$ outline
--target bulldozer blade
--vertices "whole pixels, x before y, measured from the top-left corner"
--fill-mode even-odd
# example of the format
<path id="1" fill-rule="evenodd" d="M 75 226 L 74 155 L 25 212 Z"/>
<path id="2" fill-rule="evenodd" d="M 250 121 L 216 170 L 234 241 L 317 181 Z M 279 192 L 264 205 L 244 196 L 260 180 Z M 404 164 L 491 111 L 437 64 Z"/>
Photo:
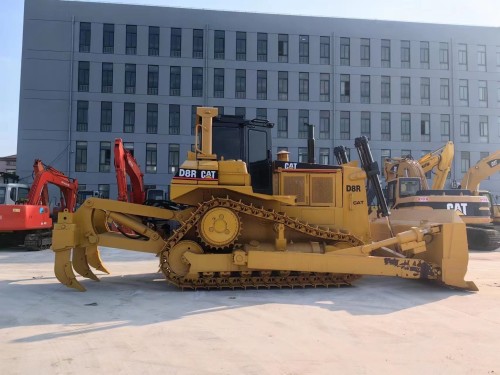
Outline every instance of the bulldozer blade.
<path id="1" fill-rule="evenodd" d="M 110 272 L 104 265 L 100 256 L 100 252 L 97 246 L 93 245 L 86 248 L 86 257 L 89 265 L 96 269 L 97 270 L 103 272 L 107 274 L 110 274 Z"/>
<path id="2" fill-rule="evenodd" d="M 56 277 L 60 282 L 68 287 L 76 289 L 82 292 L 86 290 L 77 280 L 73 271 L 71 259 L 71 249 L 64 250 L 55 252 L 55 257 L 54 270 Z"/>
<path id="3" fill-rule="evenodd" d="M 92 271 L 89 266 L 86 253 L 86 249 L 83 247 L 75 247 L 73 251 L 72 261 L 74 270 L 79 274 L 84 277 L 91 279 L 95 281 L 100 281 L 96 275 Z"/>

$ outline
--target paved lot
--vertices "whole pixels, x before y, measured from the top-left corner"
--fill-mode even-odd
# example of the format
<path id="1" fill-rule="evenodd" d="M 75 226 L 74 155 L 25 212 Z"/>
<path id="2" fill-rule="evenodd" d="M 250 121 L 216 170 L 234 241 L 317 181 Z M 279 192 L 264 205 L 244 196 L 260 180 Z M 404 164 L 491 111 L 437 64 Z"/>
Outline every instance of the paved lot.
<path id="1" fill-rule="evenodd" d="M 500 374 L 500 252 L 472 252 L 467 279 L 475 281 L 481 291 L 475 293 L 456 291 L 424 282 L 378 277 L 363 277 L 354 287 L 335 289 L 217 291 L 182 292 L 167 284 L 156 271 L 157 259 L 148 254 L 103 249 L 102 256 L 113 275 L 102 275 L 102 282 L 82 281 L 89 291 L 80 293 L 60 285 L 53 275 L 53 251 L 29 252 L 21 250 L 0 250 L 0 374 L 274 374 L 392 374 Z"/>

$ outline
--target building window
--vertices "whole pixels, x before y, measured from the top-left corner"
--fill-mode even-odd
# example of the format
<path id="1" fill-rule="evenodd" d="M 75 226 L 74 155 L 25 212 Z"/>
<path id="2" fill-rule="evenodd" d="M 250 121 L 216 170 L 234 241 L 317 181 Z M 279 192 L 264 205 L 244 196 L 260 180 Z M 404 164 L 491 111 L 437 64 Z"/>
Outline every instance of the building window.
<path id="1" fill-rule="evenodd" d="M 108 172 L 110 171 L 111 149 L 111 142 L 100 142 L 100 146 L 99 167 L 99 172 Z"/>
<path id="2" fill-rule="evenodd" d="M 410 41 L 406 40 L 402 40 L 401 43 L 401 67 L 404 68 L 410 68 Z"/>
<path id="3" fill-rule="evenodd" d="M 320 119 L 319 138 L 322 139 L 330 139 L 330 111 L 326 110 L 321 110 L 320 113 Z"/>
<path id="4" fill-rule="evenodd" d="M 441 131 L 441 141 L 445 142 L 450 140 L 450 115 L 448 114 L 443 114 L 439 117 L 441 117 L 440 125 Z"/>
<path id="5" fill-rule="evenodd" d="M 221 30 L 215 30 L 214 35 L 214 59 L 219 59 L 223 60 L 225 57 L 225 31 Z"/>
<path id="6" fill-rule="evenodd" d="M 176 135 L 180 134 L 180 105 L 173 104 L 169 104 L 169 134 L 172 135 Z"/>
<path id="7" fill-rule="evenodd" d="M 135 94 L 135 64 L 125 64 L 125 94 Z"/>
<path id="8" fill-rule="evenodd" d="M 440 81 L 440 99 L 442 103 L 442 104 L 449 105 L 449 79 L 447 78 L 441 78 Z"/>
<path id="9" fill-rule="evenodd" d="M 263 62 L 267 61 L 268 47 L 268 34 L 266 33 L 258 33 L 257 36 L 257 61 Z"/>
<path id="10" fill-rule="evenodd" d="M 89 90 L 89 73 L 90 65 L 88 61 L 79 61 L 78 68 L 78 91 L 81 92 L 88 92 Z"/>
<path id="11" fill-rule="evenodd" d="M 325 102 L 329 102 L 330 100 L 330 74 L 328 73 L 320 73 L 320 101 Z"/>
<path id="12" fill-rule="evenodd" d="M 464 173 L 468 172 L 468 171 L 470 168 L 470 152 L 468 151 L 461 151 L 461 172 Z"/>
<path id="13" fill-rule="evenodd" d="M 329 65 L 330 63 L 330 37 L 328 36 L 320 36 L 320 64 L 325 65 Z"/>
<path id="14" fill-rule="evenodd" d="M 235 107 L 235 116 L 239 116 L 243 118 L 244 120 L 246 117 L 246 108 L 244 107 Z"/>
<path id="15" fill-rule="evenodd" d="M 382 104 L 390 104 L 391 102 L 391 77 L 389 76 L 382 76 L 381 79 L 381 100 Z"/>
<path id="16" fill-rule="evenodd" d="M 381 66 L 384 68 L 390 68 L 391 66 L 391 53 L 390 40 L 384 39 L 381 42 Z"/>
<path id="17" fill-rule="evenodd" d="M 111 132 L 112 130 L 112 102 L 104 101 L 102 102 L 101 103 L 101 112 L 100 127 L 100 131 L 103 132 Z"/>
<path id="18" fill-rule="evenodd" d="M 126 133 L 132 133 L 134 132 L 135 124 L 135 103 L 124 103 L 124 127 L 123 132 Z"/>
<path id="19" fill-rule="evenodd" d="M 308 136 L 308 132 L 309 114 L 309 110 L 301 109 L 299 111 L 298 133 L 298 138 L 307 138 Z"/>
<path id="20" fill-rule="evenodd" d="M 195 97 L 202 97 L 203 93 L 203 68 L 197 67 L 193 67 L 192 70 L 192 96 Z"/>
<path id="21" fill-rule="evenodd" d="M 488 120 L 488 116 L 479 116 L 479 130 L 480 142 L 485 143 L 489 142 L 488 141 L 489 129 Z"/>
<path id="22" fill-rule="evenodd" d="M 288 72 L 285 72 L 282 71 L 278 72 L 278 100 L 288 100 Z"/>
<path id="23" fill-rule="evenodd" d="M 192 105 L 191 108 L 191 135 L 193 135 L 195 134 L 195 130 L 197 119 L 197 114 L 196 112 L 198 107 L 201 107 L 198 105 Z"/>
<path id="24" fill-rule="evenodd" d="M 177 173 L 177 171 L 179 167 L 179 144 L 169 144 L 168 168 L 168 173 L 173 174 Z"/>
<path id="25" fill-rule="evenodd" d="M 300 35 L 299 38 L 299 63 L 308 64 L 309 62 L 309 36 L 307 35 Z"/>
<path id="26" fill-rule="evenodd" d="M 340 40 L 340 65 L 343 66 L 349 66 L 350 64 L 350 38 L 341 37 Z"/>
<path id="27" fill-rule="evenodd" d="M 481 71 L 486 71 L 486 46 L 484 45 L 478 45 L 477 50 L 477 58 L 478 70 Z"/>
<path id="28" fill-rule="evenodd" d="M 173 57 L 181 57 L 182 35 L 182 29 L 180 28 L 171 28 L 171 35 L 170 56 Z"/>
<path id="29" fill-rule="evenodd" d="M 113 91 L 113 64 L 111 63 L 102 63 L 102 85 L 101 89 L 102 93 L 112 93 Z"/>
<path id="30" fill-rule="evenodd" d="M 307 163 L 308 161 L 308 149 L 305 147 L 299 147 L 298 150 L 298 162 L 301 163 Z"/>
<path id="31" fill-rule="evenodd" d="M 256 118 L 262 120 L 267 120 L 267 109 L 265 108 L 257 108 L 256 111 Z"/>
<path id="32" fill-rule="evenodd" d="M 204 40 L 204 34 L 202 29 L 194 29 L 193 32 L 193 58 L 201 59 L 203 58 Z"/>
<path id="33" fill-rule="evenodd" d="M 80 22 L 80 27 L 79 48 L 79 52 L 90 52 L 91 34 L 91 23 L 87 22 Z"/>
<path id="34" fill-rule="evenodd" d="M 426 77 L 422 77 L 424 78 L 421 78 L 420 88 L 421 94 L 421 104 L 424 105 L 430 105 L 430 78 Z"/>
<path id="35" fill-rule="evenodd" d="M 110 53 L 110 54 L 114 53 L 114 24 L 105 24 L 107 23 L 103 24 L 103 53 L 107 54 Z"/>
<path id="36" fill-rule="evenodd" d="M 160 38 L 160 28 L 155 26 L 149 26 L 149 41 L 148 39 L 149 45 L 148 52 L 149 56 L 158 56 L 159 54 Z"/>
<path id="37" fill-rule="evenodd" d="M 181 67 L 179 66 L 171 66 L 170 69 L 170 95 L 173 96 L 180 96 L 181 86 Z"/>
<path id="38" fill-rule="evenodd" d="M 479 106 L 483 108 L 488 106 L 488 97 L 487 92 L 488 94 L 487 85 L 487 81 L 479 81 L 478 84 L 479 94 L 478 92 L 479 100 Z"/>
<path id="39" fill-rule="evenodd" d="M 129 55 L 136 55 L 137 51 L 137 26 L 135 25 L 126 25 L 126 54 Z"/>
<path id="40" fill-rule="evenodd" d="M 224 106 L 215 106 L 218 110 L 218 115 L 224 115 L 225 111 L 224 110 Z"/>
<path id="41" fill-rule="evenodd" d="M 239 61 L 245 61 L 246 59 L 246 48 L 247 50 L 246 32 L 236 32 L 236 60 Z"/>
<path id="42" fill-rule="evenodd" d="M 278 37 L 278 62 L 288 62 L 288 34 L 279 34 Z"/>
<path id="43" fill-rule="evenodd" d="M 288 138 L 288 110 L 286 109 L 278 109 L 278 122 L 277 137 L 280 138 Z"/>
<path id="44" fill-rule="evenodd" d="M 259 70 L 258 72 L 257 70 L 257 99 L 262 100 L 267 100 L 267 71 L 263 70 Z"/>
<path id="45" fill-rule="evenodd" d="M 464 80 L 463 79 L 459 80 L 459 96 L 460 104 L 463 106 L 468 106 L 468 80 Z"/>
<path id="46" fill-rule="evenodd" d="M 420 44 L 420 68 L 425 69 L 429 69 L 429 59 L 430 61 L 429 54 L 429 42 L 427 41 L 421 41 Z"/>
<path id="47" fill-rule="evenodd" d="M 448 43 L 446 42 L 442 42 L 438 45 L 440 46 L 439 53 L 440 69 L 448 70 L 449 68 L 449 50 Z"/>
<path id="48" fill-rule="evenodd" d="M 361 78 L 360 86 L 361 98 L 361 103 L 370 103 L 370 76 L 364 75 L 362 75 Z"/>
<path id="49" fill-rule="evenodd" d="M 88 130 L 88 101 L 78 101 L 77 104 L 77 125 L 76 130 L 80 132 L 87 132 Z"/>
<path id="50" fill-rule="evenodd" d="M 158 132 L 158 104 L 154 103 L 148 103 L 147 106 L 147 121 L 146 132 L 149 134 L 157 134 Z"/>
<path id="51" fill-rule="evenodd" d="M 410 85 L 410 77 L 401 77 L 401 104 L 404 105 L 408 105 L 411 103 L 410 92 L 411 92 Z"/>
<path id="52" fill-rule="evenodd" d="M 461 141 L 464 142 L 469 142 L 470 131 L 469 130 L 469 116 L 467 115 L 460 115 L 460 133 Z"/>
<path id="53" fill-rule="evenodd" d="M 390 141 L 391 139 L 391 114 L 388 112 L 382 112 L 381 115 L 381 140 L 384 141 Z"/>
<path id="54" fill-rule="evenodd" d="M 362 38 L 360 42 L 360 52 L 361 66 L 364 67 L 369 67 L 370 65 L 370 39 L 364 38 Z"/>
<path id="55" fill-rule="evenodd" d="M 155 143 L 146 143 L 146 173 L 156 173 L 157 171 L 157 144 Z"/>
<path id="56" fill-rule="evenodd" d="M 458 58 L 459 70 L 467 70 L 467 45 L 465 44 L 458 44 Z"/>
<path id="57" fill-rule="evenodd" d="M 425 114 L 421 114 L 421 141 L 425 141 L 427 142 L 431 140 L 430 135 L 430 114 L 423 113 Z"/>
<path id="58" fill-rule="evenodd" d="M 245 99 L 246 97 L 246 70 L 242 69 L 236 69 L 235 72 L 235 95 L 237 99 Z"/>
<path id="59" fill-rule="evenodd" d="M 330 163 L 329 156 L 330 156 L 328 148 L 320 148 L 319 153 L 319 163 L 323 165 L 329 165 Z"/>
<path id="60" fill-rule="evenodd" d="M 75 165 L 75 171 L 78 172 L 86 172 L 87 170 L 87 142 L 85 141 L 76 141 Z"/>
<path id="61" fill-rule="evenodd" d="M 361 111 L 361 135 L 366 137 L 368 139 L 372 138 L 371 137 L 371 117 L 370 112 L 365 111 Z"/>
<path id="62" fill-rule="evenodd" d="M 350 112 L 348 111 L 341 111 L 340 114 L 340 139 L 345 140 L 351 139 L 350 138 Z"/>
<path id="63" fill-rule="evenodd" d="M 159 73 L 159 66 L 157 65 L 148 65 L 148 86 L 147 91 L 148 95 L 158 95 Z"/>
<path id="64" fill-rule="evenodd" d="M 110 185 L 108 184 L 98 184 L 98 188 L 99 196 L 105 199 L 109 199 L 110 187 Z"/>
<path id="65" fill-rule="evenodd" d="M 411 117 L 410 113 L 402 113 L 401 116 L 401 141 L 408 142 L 412 141 L 411 140 Z"/>
<path id="66" fill-rule="evenodd" d="M 340 76 L 340 102 L 345 103 L 349 103 L 350 101 L 350 75 L 343 74 L 341 75 Z"/>
<path id="67" fill-rule="evenodd" d="M 301 72 L 299 74 L 299 100 L 302 101 L 308 101 L 309 99 L 309 73 Z"/>
<path id="68" fill-rule="evenodd" d="M 214 71 L 214 97 L 217 98 L 223 98 L 224 96 L 224 69 L 220 68 L 215 68 Z"/>

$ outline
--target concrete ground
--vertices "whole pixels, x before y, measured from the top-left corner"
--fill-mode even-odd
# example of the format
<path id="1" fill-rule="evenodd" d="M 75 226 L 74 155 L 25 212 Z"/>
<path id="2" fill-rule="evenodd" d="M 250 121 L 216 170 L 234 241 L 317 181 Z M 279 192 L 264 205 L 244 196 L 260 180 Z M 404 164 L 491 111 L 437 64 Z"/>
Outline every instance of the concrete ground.
<path id="1" fill-rule="evenodd" d="M 102 282 L 82 281 L 89 291 L 82 293 L 69 289 L 58 283 L 53 274 L 53 252 L 49 250 L 38 252 L 20 250 L 0 250 L 0 374 L 256 374 L 483 374 L 500 374 L 500 251 L 471 253 L 467 280 L 474 280 L 480 292 L 463 292 L 440 287 L 428 282 L 379 277 L 363 277 L 353 287 L 333 289 L 255 290 L 182 292 L 167 284 L 157 271 L 157 259 L 151 255 L 104 248 L 101 255 L 113 275 L 100 275 Z"/>

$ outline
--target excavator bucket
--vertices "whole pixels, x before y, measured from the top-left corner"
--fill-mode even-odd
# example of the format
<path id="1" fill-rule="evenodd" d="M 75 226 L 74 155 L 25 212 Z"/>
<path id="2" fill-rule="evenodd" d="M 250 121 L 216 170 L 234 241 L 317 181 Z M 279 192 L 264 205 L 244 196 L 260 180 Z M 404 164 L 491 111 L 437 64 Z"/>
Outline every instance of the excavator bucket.
<path id="1" fill-rule="evenodd" d="M 419 209 L 410 208 L 393 210 L 390 217 L 390 222 L 395 235 L 412 227 L 427 226 L 438 228 L 436 232 L 424 236 L 426 250 L 413 254 L 413 259 L 420 259 L 432 264 L 436 264 L 440 268 L 438 280 L 444 284 L 454 288 L 477 291 L 477 287 L 473 282 L 464 280 L 467 271 L 468 261 L 468 253 L 467 234 L 465 225 L 457 213 L 452 210 L 435 210 L 423 208 Z M 382 240 L 391 236 L 387 218 L 379 218 L 371 223 L 373 241 Z"/>

